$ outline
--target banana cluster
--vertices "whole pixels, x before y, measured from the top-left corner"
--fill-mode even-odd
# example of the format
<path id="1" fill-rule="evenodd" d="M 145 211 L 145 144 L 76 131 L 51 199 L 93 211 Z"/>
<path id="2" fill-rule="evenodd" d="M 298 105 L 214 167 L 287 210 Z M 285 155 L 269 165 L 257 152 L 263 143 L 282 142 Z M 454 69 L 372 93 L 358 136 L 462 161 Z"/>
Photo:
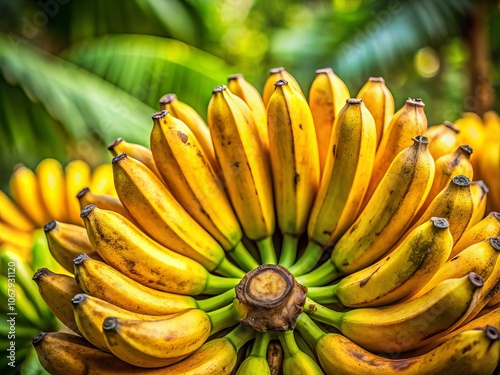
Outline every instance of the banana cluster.
<path id="1" fill-rule="evenodd" d="M 483 119 L 468 113 L 453 123 L 428 127 L 422 99 L 409 99 L 396 112 L 393 96 L 382 78 L 370 78 L 354 98 L 331 69 L 319 69 L 307 96 L 285 68 L 272 69 L 261 94 L 239 74 L 213 90 L 205 122 L 201 116 L 171 93 L 160 98 L 160 111 L 153 115 L 149 148 L 119 139 L 109 145 L 116 196 L 84 188 L 77 194 L 84 225 L 50 216 L 44 228 L 51 254 L 68 273 L 56 272 L 45 266 L 33 276 L 43 300 L 68 330 L 64 332 L 41 332 L 32 341 L 42 366 L 52 374 L 272 374 L 377 374 L 381 371 L 402 374 L 493 374 L 500 360 L 500 232 L 498 159 L 500 119 L 490 111 Z"/>

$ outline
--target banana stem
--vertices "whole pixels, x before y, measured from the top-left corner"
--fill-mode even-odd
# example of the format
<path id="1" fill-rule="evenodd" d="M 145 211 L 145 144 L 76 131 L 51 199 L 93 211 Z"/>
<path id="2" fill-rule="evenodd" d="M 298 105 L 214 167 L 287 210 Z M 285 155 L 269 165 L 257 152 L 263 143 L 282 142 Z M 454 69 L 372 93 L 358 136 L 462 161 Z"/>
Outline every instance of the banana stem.
<path id="1" fill-rule="evenodd" d="M 314 287 L 322 285 L 327 284 L 343 274 L 336 267 L 329 258 L 327 261 L 314 270 L 306 274 L 296 277 L 297 282 L 308 287 Z M 288 269 L 292 272 L 292 268 Z"/>
<path id="2" fill-rule="evenodd" d="M 316 344 L 319 340 L 325 334 L 314 322 L 307 314 L 303 313 L 297 319 L 296 326 L 298 330 L 307 343 L 310 347 L 315 348 Z"/>
<path id="3" fill-rule="evenodd" d="M 273 241 L 272 236 L 259 240 L 256 243 L 259 249 L 263 265 L 264 264 L 276 264 L 277 262 L 276 252 L 275 250 Z"/>
<path id="4" fill-rule="evenodd" d="M 310 271 L 317 263 L 320 259 L 323 252 L 323 247 L 314 241 L 309 241 L 307 246 L 303 253 L 296 263 L 289 267 L 290 272 L 296 277 L 304 274 Z"/>
<path id="5" fill-rule="evenodd" d="M 290 357 L 294 355 L 296 353 L 300 351 L 300 350 L 296 342 L 294 337 L 293 330 L 288 330 L 290 331 L 278 332 L 278 337 L 283 348 L 285 357 Z"/>
<path id="6" fill-rule="evenodd" d="M 235 296 L 235 289 L 233 288 L 225 292 L 216 296 L 201 300 L 197 300 L 197 304 L 198 308 L 207 312 L 213 311 L 222 307 L 232 302 Z"/>
<path id="7" fill-rule="evenodd" d="M 241 347 L 247 342 L 255 337 L 256 331 L 247 326 L 243 324 L 239 324 L 239 325 L 224 337 L 232 343 L 236 350 L 237 353 Z"/>
<path id="8" fill-rule="evenodd" d="M 211 330 L 211 334 L 216 333 L 224 329 L 232 326 L 238 323 L 241 317 L 238 310 L 233 303 L 229 305 L 214 311 L 206 313 L 210 319 L 212 328 Z"/>
<path id="9" fill-rule="evenodd" d="M 203 294 L 208 294 L 213 295 L 220 294 L 224 292 L 235 287 L 239 282 L 241 278 L 228 278 L 217 276 L 209 273 L 206 285 Z"/>
<path id="10" fill-rule="evenodd" d="M 234 248 L 228 252 L 230 255 L 243 270 L 248 272 L 258 267 L 259 264 L 246 248 L 242 242 L 240 241 Z"/>
<path id="11" fill-rule="evenodd" d="M 282 247 L 279 261 L 279 265 L 288 268 L 293 265 L 295 261 L 297 250 L 297 245 L 300 237 L 288 234 L 284 234 Z"/>
<path id="12" fill-rule="evenodd" d="M 340 302 L 337 296 L 338 283 L 326 286 L 318 287 L 312 287 L 308 288 L 307 296 L 313 300 L 319 303 L 325 304 L 334 303 L 338 303 Z"/>
<path id="13" fill-rule="evenodd" d="M 252 355 L 256 357 L 262 358 L 266 358 L 267 356 L 267 351 L 270 340 L 271 342 L 272 336 L 270 332 L 266 332 L 262 333 L 258 332 L 256 335 L 256 337 L 252 347 L 251 354 Z"/>
<path id="14" fill-rule="evenodd" d="M 242 278 L 245 274 L 245 272 L 236 266 L 232 263 L 231 263 L 227 257 L 224 257 L 217 267 L 215 268 L 213 272 L 215 272 L 223 276 L 231 277 L 235 277 Z"/>
<path id="15" fill-rule="evenodd" d="M 330 309 L 321 305 L 307 297 L 304 308 L 304 312 L 308 315 L 313 319 L 329 325 L 335 328 L 340 330 L 341 323 L 342 319 L 346 313 L 338 312 Z"/>

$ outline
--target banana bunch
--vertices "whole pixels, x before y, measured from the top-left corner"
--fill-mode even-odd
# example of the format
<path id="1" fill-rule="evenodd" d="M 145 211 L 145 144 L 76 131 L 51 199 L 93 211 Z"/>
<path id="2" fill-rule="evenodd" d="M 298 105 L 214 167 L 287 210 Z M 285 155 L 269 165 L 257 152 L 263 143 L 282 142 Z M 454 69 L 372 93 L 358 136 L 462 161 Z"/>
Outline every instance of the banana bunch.
<path id="1" fill-rule="evenodd" d="M 331 69 L 319 69 L 307 95 L 285 68 L 272 69 L 261 93 L 240 74 L 229 77 L 227 84 L 214 87 L 205 119 L 171 93 L 162 97 L 152 121 L 149 147 L 118 139 L 110 144 L 113 191 L 101 191 L 89 184 L 77 190 L 78 220 L 56 215 L 39 203 L 30 203 L 44 228 L 50 251 L 60 267 L 42 266 L 33 277 L 40 294 L 37 301 L 44 302 L 65 327 L 64 333 L 43 329 L 32 341 L 41 364 L 51 374 L 363 374 L 379 372 L 417 374 L 493 374 L 500 360 L 500 218 L 498 202 L 499 118 L 493 111 L 482 118 L 468 113 L 456 121 L 428 127 L 423 100 L 411 97 L 398 109 L 383 78 L 372 76 L 355 96 Z M 55 184 L 64 187 L 64 178 Z"/>

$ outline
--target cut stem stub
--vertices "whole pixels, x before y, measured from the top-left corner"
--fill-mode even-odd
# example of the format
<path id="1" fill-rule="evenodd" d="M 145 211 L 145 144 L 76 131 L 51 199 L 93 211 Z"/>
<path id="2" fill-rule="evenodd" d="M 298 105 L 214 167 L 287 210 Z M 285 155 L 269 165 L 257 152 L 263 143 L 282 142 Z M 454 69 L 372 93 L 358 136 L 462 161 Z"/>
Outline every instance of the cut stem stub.
<path id="1" fill-rule="evenodd" d="M 281 266 L 272 264 L 264 264 L 246 274 L 245 276 L 236 287 L 236 297 L 241 309 L 244 313 L 240 321 L 245 324 L 260 332 L 273 331 L 284 331 L 294 329 L 298 315 L 302 312 L 305 303 L 307 288 L 297 282 L 291 273 L 285 268 Z"/>

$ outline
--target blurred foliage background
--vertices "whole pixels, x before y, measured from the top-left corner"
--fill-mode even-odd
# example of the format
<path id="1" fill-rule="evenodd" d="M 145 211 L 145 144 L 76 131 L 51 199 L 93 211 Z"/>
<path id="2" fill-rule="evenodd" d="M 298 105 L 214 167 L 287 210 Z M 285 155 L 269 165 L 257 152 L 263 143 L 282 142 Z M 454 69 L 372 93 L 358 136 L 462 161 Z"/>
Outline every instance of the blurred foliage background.
<path id="1" fill-rule="evenodd" d="M 1 0 L 0 5 L 0 188 L 6 188 L 13 166 L 20 162 L 32 168 L 44 157 L 55 157 L 65 164 L 72 158 L 82 158 L 94 165 L 111 159 L 105 146 L 120 136 L 130 141 L 148 145 L 151 126 L 150 115 L 158 109 L 158 99 L 170 91 L 205 115 L 212 88 L 226 81 L 230 74 L 241 73 L 261 91 L 270 68 L 283 66 L 294 75 L 307 93 L 317 68 L 331 67 L 347 84 L 353 97 L 369 76 L 382 76 L 395 97 L 397 108 L 401 107 L 407 97 L 421 97 L 426 104 L 426 112 L 431 125 L 458 118 L 463 111 L 483 112 L 498 106 L 500 58 L 500 4 L 491 0 L 233 0 L 100 0 Z"/>

